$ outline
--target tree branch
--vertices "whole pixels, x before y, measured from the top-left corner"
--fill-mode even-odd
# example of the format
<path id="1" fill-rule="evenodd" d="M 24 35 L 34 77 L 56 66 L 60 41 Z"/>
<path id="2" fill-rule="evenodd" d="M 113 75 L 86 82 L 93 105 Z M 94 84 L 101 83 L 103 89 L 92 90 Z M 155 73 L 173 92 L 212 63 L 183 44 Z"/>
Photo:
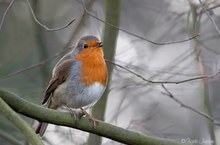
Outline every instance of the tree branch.
<path id="1" fill-rule="evenodd" d="M 209 8 L 206 8 L 207 13 L 208 12 L 217 8 L 220 7 L 220 4 L 218 4 Z M 205 12 L 204 8 L 201 12 L 201 14 L 205 13 Z M 200 2 L 200 4 L 201 4 L 201 3 Z"/>
<path id="2" fill-rule="evenodd" d="M 213 18 L 209 13 L 207 9 L 204 5 L 201 0 L 199 0 L 200 3 L 203 10 L 214 26 L 219 36 L 220 36 L 220 30 L 218 26 Z"/>
<path id="3" fill-rule="evenodd" d="M 35 22 L 48 31 L 56 31 L 61 30 L 67 27 L 73 23 L 76 19 L 74 18 L 71 20 L 66 24 L 60 27 L 56 28 L 49 28 L 45 25 L 40 22 L 36 16 L 33 10 L 29 1 L 30 0 L 26 0 L 27 3 L 33 17 L 35 21 Z"/>
<path id="4" fill-rule="evenodd" d="M 179 104 L 182 105 L 180 106 L 188 109 L 191 110 L 191 111 L 196 113 L 204 117 L 210 121 L 215 125 L 220 126 L 220 122 L 219 122 L 216 120 L 212 118 L 212 117 L 205 113 L 195 109 L 195 108 L 192 107 L 185 104 L 174 96 L 165 86 L 164 84 L 161 84 L 163 89 L 164 89 L 166 93 L 162 92 L 162 94 L 164 94 L 168 96 L 173 100 Z"/>
<path id="5" fill-rule="evenodd" d="M 19 129 L 26 138 L 30 144 L 31 143 L 33 145 L 43 145 L 43 143 L 41 139 L 37 136 L 32 128 L 17 114 L 10 108 L 2 98 L 0 98 L 0 112 L 11 122 Z"/>
<path id="6" fill-rule="evenodd" d="M 50 57 L 35 64 L 31 65 L 30 66 L 19 69 L 16 71 L 8 74 L 4 76 L 0 76 L 0 80 L 6 79 L 10 77 L 12 77 L 16 75 L 20 74 L 29 70 L 31 70 L 38 67 L 43 65 L 56 58 L 61 55 L 62 55 L 71 49 L 72 49 L 73 46 L 70 46 L 70 47 L 57 53 Z"/>
<path id="7" fill-rule="evenodd" d="M 44 108 L 29 102 L 23 99 L 16 95 L 3 90 L 0 90 L 0 97 L 12 107 L 15 111 L 24 115 L 38 120 L 39 121 L 43 122 L 52 123 L 58 125 L 66 126 L 82 130 L 88 132 L 96 134 L 125 144 L 131 145 L 135 144 L 142 145 L 180 145 L 180 143 L 167 139 L 158 138 L 147 136 L 143 134 L 136 132 L 131 131 L 105 123 L 101 121 L 97 121 L 97 125 L 95 128 L 93 127 L 88 119 L 84 117 L 76 121 L 74 121 L 70 114 L 66 112 L 63 112 Z"/>
<path id="8" fill-rule="evenodd" d="M 162 84 L 160 83 L 167 84 L 179 84 L 188 82 L 196 80 L 205 79 L 213 78 L 219 75 L 220 74 L 220 70 L 217 71 L 211 74 L 198 76 L 196 77 L 194 77 L 182 80 L 172 81 L 166 81 L 154 80 L 148 79 L 137 73 L 125 67 L 114 62 L 110 60 L 105 59 L 106 62 L 116 66 L 132 74 L 146 82 L 154 84 Z"/>

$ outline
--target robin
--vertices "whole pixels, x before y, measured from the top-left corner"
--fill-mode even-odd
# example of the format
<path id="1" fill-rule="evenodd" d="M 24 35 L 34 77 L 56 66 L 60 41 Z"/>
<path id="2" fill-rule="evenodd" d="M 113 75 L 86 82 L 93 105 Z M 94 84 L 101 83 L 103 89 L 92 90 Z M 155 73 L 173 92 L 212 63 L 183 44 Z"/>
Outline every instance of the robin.
<path id="1" fill-rule="evenodd" d="M 81 38 L 78 42 L 76 46 L 72 51 L 61 58 L 55 66 L 52 73 L 52 77 L 47 88 L 45 92 L 44 97 L 42 104 L 52 109 L 57 109 L 62 106 L 66 106 L 70 109 L 70 113 L 76 117 L 75 112 L 71 108 L 77 109 L 81 109 L 83 113 L 89 117 L 93 122 L 94 127 L 95 125 L 95 119 L 86 112 L 86 108 L 87 109 L 95 104 L 99 100 L 103 93 L 106 87 L 108 78 L 108 74 L 106 64 L 103 55 L 102 46 L 104 45 L 99 40 L 99 39 L 94 36 L 86 36 Z M 46 123 L 40 123 L 36 129 L 36 133 L 43 136 L 48 124 Z"/>

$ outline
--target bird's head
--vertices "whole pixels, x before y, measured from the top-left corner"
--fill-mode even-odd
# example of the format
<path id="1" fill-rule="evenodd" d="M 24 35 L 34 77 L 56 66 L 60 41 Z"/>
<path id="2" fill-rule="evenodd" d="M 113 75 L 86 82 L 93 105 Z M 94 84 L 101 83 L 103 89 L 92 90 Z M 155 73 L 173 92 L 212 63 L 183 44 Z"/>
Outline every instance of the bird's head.
<path id="1" fill-rule="evenodd" d="M 81 38 L 78 42 L 74 51 L 75 55 L 76 53 L 76 58 L 79 57 L 87 58 L 92 57 L 103 57 L 103 53 L 102 48 L 103 44 L 102 43 L 97 37 L 93 36 L 85 36 Z"/>

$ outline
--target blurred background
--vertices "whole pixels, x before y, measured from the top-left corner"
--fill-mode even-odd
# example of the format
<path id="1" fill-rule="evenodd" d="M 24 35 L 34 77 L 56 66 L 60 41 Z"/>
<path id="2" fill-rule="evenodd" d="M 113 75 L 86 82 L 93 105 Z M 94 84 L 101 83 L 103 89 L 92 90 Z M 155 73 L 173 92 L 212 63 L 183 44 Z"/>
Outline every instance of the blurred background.
<path id="1" fill-rule="evenodd" d="M 175 98 L 179 99 L 185 104 L 207 114 L 220 122 L 220 97 L 220 81 L 219 77 L 194 80 L 189 79 L 200 76 L 213 74 L 220 70 L 219 62 L 220 58 L 220 35 L 213 24 L 214 21 L 220 28 L 220 0 L 202 0 L 207 12 L 206 14 L 198 0 L 122 0 L 118 1 L 104 0 L 83 0 L 84 5 L 94 17 L 85 12 L 81 0 L 14 0 L 0 0 L 0 21 L 11 2 L 12 4 L 4 20 L 0 33 L 0 87 L 10 91 L 33 103 L 40 104 L 46 86 L 51 77 L 52 68 L 63 54 L 51 60 L 44 64 L 27 71 L 7 77 L 7 75 L 50 58 L 59 52 L 66 50 L 70 46 L 74 46 L 78 39 L 85 35 L 94 35 L 104 41 L 105 58 L 125 67 L 151 81 L 172 82 L 188 81 L 177 84 L 173 83 L 165 85 Z M 220 145 L 220 128 L 202 116 L 180 105 L 168 96 L 160 83 L 150 83 L 116 66 L 109 64 L 109 86 L 101 100 L 90 111 L 96 117 L 108 123 L 152 136 L 173 139 L 185 144 L 201 145 Z M 77 130 L 58 126 L 50 125 L 43 139 L 47 145 L 93 145 L 116 145 L 121 144 L 114 141 Z M 0 114 L 0 145 L 15 145 L 7 136 L 11 136 L 21 144 L 28 144 L 24 137 L 5 117 Z M 74 18 L 76 19 L 70 26 L 58 31 L 47 31 L 35 21 L 28 3 L 29 2 L 37 19 L 49 28 L 57 28 L 66 24 Z M 194 39 L 180 43 L 172 43 L 168 45 L 161 45 L 165 42 L 174 42 L 186 39 L 196 35 L 201 35 Z M 33 124 L 34 120 L 21 115 L 28 123 Z M 96 18 L 98 18 L 116 26 L 112 28 Z M 154 44 L 140 38 L 140 37 L 157 42 Z M 213 23 L 207 16 L 207 14 L 213 18 Z M 123 29 L 118 31 L 117 27 Z"/>

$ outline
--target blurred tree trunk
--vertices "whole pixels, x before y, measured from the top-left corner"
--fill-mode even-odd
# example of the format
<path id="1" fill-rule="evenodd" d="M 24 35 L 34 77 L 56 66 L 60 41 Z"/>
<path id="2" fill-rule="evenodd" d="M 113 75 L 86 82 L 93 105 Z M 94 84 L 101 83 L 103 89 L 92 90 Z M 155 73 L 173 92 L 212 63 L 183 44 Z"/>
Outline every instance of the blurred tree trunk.
<path id="1" fill-rule="evenodd" d="M 114 58 L 115 50 L 117 41 L 118 31 L 118 30 L 114 28 L 107 25 L 105 25 L 103 33 L 103 46 L 105 57 L 105 58 L 109 60 L 113 60 Z M 118 27 L 119 26 L 120 16 L 120 0 L 114 1 L 109 0 L 105 0 L 105 22 L 108 22 Z M 108 85 L 105 92 L 101 98 L 93 108 L 92 113 L 92 115 L 96 118 L 100 120 L 104 120 L 106 106 L 108 93 L 109 93 L 109 85 Z M 97 145 L 101 144 L 101 137 L 98 136 L 93 134 L 90 134 L 88 141 L 88 144 L 91 145 Z M 107 64 L 109 77 L 109 81 L 111 80 L 112 66 L 109 64 Z"/>
<path id="2" fill-rule="evenodd" d="M 200 33 L 201 15 L 198 14 L 198 12 L 197 7 L 192 4 L 191 5 L 191 24 L 189 24 L 189 30 L 191 35 L 195 34 L 199 34 Z M 201 94 L 204 99 L 204 109 L 209 116 L 212 116 L 212 114 L 210 105 L 209 96 L 208 84 L 206 79 L 203 79 L 202 81 Z M 199 37 L 194 39 L 194 47 L 196 54 L 196 58 L 198 66 L 201 76 L 206 75 L 205 68 L 203 63 L 201 54 L 202 50 L 201 49 Z M 215 145 L 216 145 L 215 130 L 215 128 L 212 122 L 208 121 L 208 126 L 211 140 L 214 141 L 210 144 Z"/>

